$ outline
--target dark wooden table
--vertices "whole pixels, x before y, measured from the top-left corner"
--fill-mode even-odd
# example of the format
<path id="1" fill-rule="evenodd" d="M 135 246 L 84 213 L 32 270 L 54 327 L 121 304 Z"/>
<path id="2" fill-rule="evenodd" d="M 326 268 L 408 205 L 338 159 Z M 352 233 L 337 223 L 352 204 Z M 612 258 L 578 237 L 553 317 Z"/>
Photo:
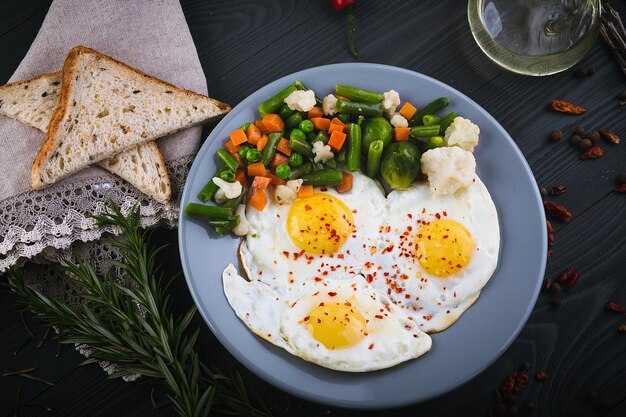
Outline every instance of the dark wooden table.
<path id="1" fill-rule="evenodd" d="M 612 192 L 616 175 L 626 171 L 626 144 L 614 145 L 601 141 L 605 157 L 581 162 L 567 140 L 577 124 L 590 129 L 608 127 L 626 139 L 626 108 L 616 99 L 619 91 L 626 89 L 626 79 L 599 38 L 580 66 L 595 66 L 597 74 L 580 79 L 575 77 L 575 68 L 550 77 L 532 78 L 507 73 L 489 61 L 474 43 L 467 23 L 465 2 L 446 0 L 421 2 L 361 1 L 356 12 L 358 27 L 356 38 L 361 61 L 390 64 L 424 73 L 448 84 L 474 99 L 497 119 L 512 136 L 530 164 L 539 185 L 566 185 L 567 193 L 553 198 L 574 213 L 568 224 L 555 223 L 554 253 L 548 262 L 547 275 L 555 277 L 571 265 L 583 274 L 575 288 L 557 295 L 562 304 L 555 309 L 551 294 L 542 293 L 526 326 L 511 346 L 494 364 L 464 386 L 426 403 L 393 411 L 398 416 L 428 415 L 433 416 L 482 415 L 494 405 L 493 392 L 513 370 L 528 361 L 531 373 L 545 370 L 551 377 L 541 383 L 532 377 L 528 388 L 516 398 L 520 413 L 524 400 L 537 405 L 531 416 L 626 416 L 626 333 L 618 333 L 618 326 L 626 323 L 626 315 L 604 311 L 603 306 L 608 299 L 626 305 L 626 195 Z M 329 1 L 225 1 L 183 0 L 183 7 L 207 77 L 209 94 L 234 105 L 266 83 L 295 71 L 324 64 L 354 61 L 346 49 L 346 18 L 333 10 Z M 10 295 L 0 294 L 0 373 L 37 366 L 36 374 L 53 382 L 53 386 L 12 376 L 0 377 L 0 416 L 14 415 L 19 389 L 19 416 L 175 416 L 171 407 L 153 409 L 150 385 L 109 380 L 97 365 L 79 366 L 82 357 L 70 348 L 59 349 L 54 339 L 38 345 L 46 329 L 26 319 L 36 338 L 27 333 Z M 0 83 L 5 83 L 27 51 L 44 18 L 50 1 L 3 0 L 0 5 Z M 203 356 L 227 368 L 241 370 L 250 390 L 260 393 L 280 416 L 310 415 L 324 412 L 330 408 L 302 401 L 277 390 L 245 370 L 226 352 L 198 318 L 196 325 L 204 327 L 199 347 Z M 547 100 L 559 97 L 583 104 L 590 110 L 581 117 L 559 115 L 546 110 Z M 175 231 L 158 231 L 154 241 L 172 244 L 161 258 L 170 272 L 180 270 Z M 192 302 L 182 278 L 173 286 L 176 307 L 187 308 Z M 387 415 L 388 411 L 365 412 L 331 409 L 333 416 Z M 558 143 L 548 142 L 547 135 L 554 128 L 564 129 L 566 139 Z M 613 0 L 614 6 L 626 17 L 626 1 Z M 597 402 L 586 398 L 591 390 L 597 392 Z M 155 391 L 156 402 L 163 401 L 163 393 Z"/>

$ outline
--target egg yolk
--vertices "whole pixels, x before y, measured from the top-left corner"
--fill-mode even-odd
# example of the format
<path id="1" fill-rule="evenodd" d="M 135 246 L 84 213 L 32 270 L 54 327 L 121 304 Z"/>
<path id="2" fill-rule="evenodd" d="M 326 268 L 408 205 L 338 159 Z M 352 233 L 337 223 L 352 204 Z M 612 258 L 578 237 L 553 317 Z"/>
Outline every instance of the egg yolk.
<path id="1" fill-rule="evenodd" d="M 339 349 L 353 346 L 359 342 L 366 334 L 366 322 L 362 315 L 358 312 L 350 302 L 346 301 L 345 303 L 322 303 L 310 312 L 309 316 L 305 317 L 303 321 L 311 335 L 328 349 Z"/>
<path id="2" fill-rule="evenodd" d="M 288 214 L 287 225 L 288 234 L 296 246 L 312 254 L 331 254 L 336 253 L 353 231 L 354 227 L 352 212 L 342 201 L 330 195 L 322 193 L 317 193 L 310 197 L 296 200 L 292 205 Z"/>
<path id="3" fill-rule="evenodd" d="M 447 277 L 466 267 L 472 256 L 475 244 L 470 232 L 462 225 L 454 220 L 444 219 L 439 219 L 423 225 L 419 228 L 416 241 L 416 248 L 415 255 L 419 262 L 426 272 L 439 277 Z"/>

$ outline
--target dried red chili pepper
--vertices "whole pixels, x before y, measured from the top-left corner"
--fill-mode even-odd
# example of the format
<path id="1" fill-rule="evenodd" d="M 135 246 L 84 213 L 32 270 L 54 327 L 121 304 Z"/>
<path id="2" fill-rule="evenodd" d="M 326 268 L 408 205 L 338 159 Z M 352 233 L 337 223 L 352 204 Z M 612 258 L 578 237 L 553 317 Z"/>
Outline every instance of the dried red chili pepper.
<path id="1" fill-rule="evenodd" d="M 571 289 L 576 283 L 580 277 L 580 272 L 576 271 L 570 266 L 566 271 L 561 274 L 558 281 L 564 285 L 565 290 Z"/>
<path id="2" fill-rule="evenodd" d="M 535 379 L 539 381 L 544 381 L 548 379 L 549 379 L 549 375 L 545 372 L 544 371 L 540 371 L 535 373 Z"/>
<path id="3" fill-rule="evenodd" d="M 566 186 L 562 185 L 557 185 L 552 187 L 551 187 L 549 191 L 550 195 L 556 196 L 565 193 L 567 189 Z"/>
<path id="4" fill-rule="evenodd" d="M 552 283 L 552 279 L 551 277 L 547 277 L 545 283 L 545 288 L 546 290 L 550 290 Z"/>
<path id="5" fill-rule="evenodd" d="M 553 245 L 554 241 L 554 234 L 553 227 L 550 221 L 548 220 L 546 220 L 547 231 L 548 239 L 548 244 L 550 248 Z"/>
<path id="6" fill-rule="evenodd" d="M 600 146 L 596 145 L 583 152 L 579 155 L 579 159 L 582 160 L 595 159 L 603 156 L 605 154 Z"/>
<path id="7" fill-rule="evenodd" d="M 528 383 L 529 380 L 527 371 L 520 371 L 516 376 L 514 386 L 512 392 L 514 394 L 518 394 L 523 391 L 526 387 Z"/>
<path id="8" fill-rule="evenodd" d="M 598 134 L 599 132 L 600 136 L 612 143 L 614 144 L 618 144 L 620 143 L 620 139 L 618 135 L 614 132 L 604 128 L 600 129 L 598 129 Z"/>
<path id="9" fill-rule="evenodd" d="M 571 213 L 563 206 L 557 203 L 550 201 L 544 200 L 543 202 L 546 213 L 551 217 L 556 220 L 561 222 L 565 222 L 569 221 L 571 217 Z"/>
<path id="10" fill-rule="evenodd" d="M 607 302 L 604 306 L 606 310 L 619 313 L 626 313 L 626 307 L 624 307 L 614 302 Z"/>
<path id="11" fill-rule="evenodd" d="M 578 115 L 584 113 L 588 110 L 582 107 L 568 102 L 564 100 L 554 99 L 555 100 L 550 100 L 549 105 L 549 109 L 562 113 Z"/>
<path id="12" fill-rule="evenodd" d="M 626 183 L 625 183 L 618 186 L 614 189 L 615 192 L 622 193 L 626 193 Z"/>
<path id="13" fill-rule="evenodd" d="M 332 0 L 332 4 L 337 11 L 345 13 L 348 20 L 348 43 L 351 54 L 356 58 L 358 54 L 354 45 L 354 19 L 353 10 L 355 5 L 356 7 L 357 0 Z"/>

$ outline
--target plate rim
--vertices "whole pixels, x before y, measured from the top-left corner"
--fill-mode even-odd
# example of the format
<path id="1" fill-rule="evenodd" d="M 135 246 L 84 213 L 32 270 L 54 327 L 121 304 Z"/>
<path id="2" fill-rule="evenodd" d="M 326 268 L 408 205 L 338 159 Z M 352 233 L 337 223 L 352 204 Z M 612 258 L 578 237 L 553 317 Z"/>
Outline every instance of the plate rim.
<path id="1" fill-rule="evenodd" d="M 418 398 L 381 404 L 365 402 L 335 401 L 291 386 L 256 364 L 240 353 L 229 348 L 230 342 L 226 337 L 222 338 L 205 311 L 200 306 L 199 296 L 194 289 L 188 264 L 184 261 L 186 257 L 184 240 L 185 222 L 188 218 L 184 211 L 184 201 L 189 198 L 191 183 L 189 179 L 195 176 L 200 164 L 198 156 L 204 147 L 209 147 L 212 133 L 218 131 L 221 125 L 226 125 L 238 114 L 237 110 L 244 102 L 264 89 L 301 76 L 309 72 L 331 70 L 338 67 L 359 69 L 368 68 L 397 71 L 422 79 L 441 88 L 452 91 L 485 116 L 508 143 L 515 155 L 519 159 L 527 177 L 537 185 L 534 175 L 525 157 L 513 139 L 500 123 L 484 108 L 466 95 L 455 88 L 430 76 L 406 68 L 385 64 L 362 62 L 336 63 L 306 68 L 283 76 L 267 83 L 245 97 L 212 129 L 197 152 L 186 179 L 180 200 L 177 238 L 182 269 L 190 293 L 199 313 L 215 337 L 232 356 L 247 369 L 265 381 L 290 394 L 311 401 L 340 408 L 363 409 L 386 409 L 424 402 L 442 395 L 460 387 L 487 369 L 509 348 L 526 324 L 536 304 L 545 273 L 547 261 L 546 257 L 541 257 L 538 271 L 540 275 L 537 280 L 527 307 L 521 319 L 507 340 L 483 366 L 440 392 Z M 538 186 L 534 186 L 533 195 L 541 227 L 541 253 L 547 253 L 547 238 L 546 219 Z M 498 259 L 498 270 L 501 265 Z"/>

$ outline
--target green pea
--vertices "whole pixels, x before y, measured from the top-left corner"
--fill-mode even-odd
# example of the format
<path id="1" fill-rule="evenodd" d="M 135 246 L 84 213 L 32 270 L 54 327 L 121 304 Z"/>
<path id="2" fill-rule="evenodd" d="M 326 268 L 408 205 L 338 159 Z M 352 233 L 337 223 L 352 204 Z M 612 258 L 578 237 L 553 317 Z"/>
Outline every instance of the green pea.
<path id="1" fill-rule="evenodd" d="M 349 114 L 345 114 L 341 113 L 342 114 L 337 114 L 336 117 L 344 123 L 348 123 L 350 120 L 350 116 Z"/>
<path id="2" fill-rule="evenodd" d="M 293 152 L 290 156 L 289 159 L 289 165 L 295 168 L 295 167 L 299 167 L 303 164 L 304 160 L 303 156 L 301 154 Z"/>
<path id="3" fill-rule="evenodd" d="M 285 120 L 294 113 L 294 110 L 291 110 L 288 106 L 287 104 L 283 104 L 283 105 L 280 109 L 279 114 L 282 119 Z"/>
<path id="4" fill-rule="evenodd" d="M 247 132 L 248 129 L 251 124 L 250 122 L 245 122 L 247 123 L 242 124 L 241 128 L 245 131 L 243 132 Z"/>
<path id="5" fill-rule="evenodd" d="M 247 159 L 247 153 L 250 148 L 249 146 L 245 145 L 241 145 L 239 152 L 238 150 L 238 155 L 243 159 Z"/>
<path id="6" fill-rule="evenodd" d="M 293 129 L 290 134 L 290 139 L 295 138 L 300 139 L 298 140 L 306 141 L 306 137 L 305 133 L 301 130 L 296 128 L 297 129 Z"/>
<path id="7" fill-rule="evenodd" d="M 262 157 L 262 154 L 258 149 L 254 148 L 249 148 L 246 154 L 246 158 L 248 162 L 254 163 L 260 161 Z"/>
<path id="8" fill-rule="evenodd" d="M 299 129 L 306 133 L 310 133 L 313 132 L 314 128 L 314 127 L 313 123 L 309 120 L 303 120 L 303 121 L 299 123 Z"/>
<path id="9" fill-rule="evenodd" d="M 277 166 L 276 171 L 276 175 L 281 179 L 287 179 L 291 173 L 291 169 L 289 165 L 285 164 L 282 164 Z"/>

